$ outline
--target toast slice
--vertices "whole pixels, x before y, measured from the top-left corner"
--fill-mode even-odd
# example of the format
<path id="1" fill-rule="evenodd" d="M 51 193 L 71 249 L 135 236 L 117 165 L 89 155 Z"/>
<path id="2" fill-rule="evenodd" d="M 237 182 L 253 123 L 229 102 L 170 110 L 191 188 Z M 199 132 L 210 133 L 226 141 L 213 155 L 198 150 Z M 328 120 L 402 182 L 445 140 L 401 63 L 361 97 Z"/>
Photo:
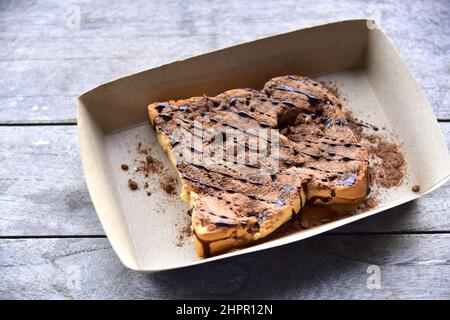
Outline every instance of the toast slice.
<path id="1" fill-rule="evenodd" d="M 295 76 L 285 76 L 272 79 L 266 83 L 261 91 L 250 89 L 234 89 L 212 97 L 203 96 L 182 100 L 150 104 L 148 108 L 151 121 L 157 132 L 159 142 L 177 169 L 182 183 L 182 199 L 190 203 L 196 251 L 199 256 L 206 257 L 248 244 L 266 236 L 297 214 L 308 201 L 316 203 L 352 203 L 360 201 L 366 196 L 368 181 L 368 151 L 359 144 L 348 126 L 340 101 L 327 89 L 317 82 L 305 77 Z"/>

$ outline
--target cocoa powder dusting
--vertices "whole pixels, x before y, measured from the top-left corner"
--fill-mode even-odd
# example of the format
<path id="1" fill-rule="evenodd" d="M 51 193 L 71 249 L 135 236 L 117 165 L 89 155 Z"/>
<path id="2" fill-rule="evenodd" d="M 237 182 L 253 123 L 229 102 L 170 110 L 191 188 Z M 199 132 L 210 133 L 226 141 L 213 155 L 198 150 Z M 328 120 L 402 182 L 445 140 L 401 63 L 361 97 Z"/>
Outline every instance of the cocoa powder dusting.
<path id="1" fill-rule="evenodd" d="M 337 98 L 341 100 L 342 100 L 342 95 L 338 86 L 336 82 L 329 80 L 331 81 L 319 81 L 320 84 L 325 87 Z"/>
<path id="2" fill-rule="evenodd" d="M 364 132 L 363 127 L 373 128 L 376 132 L 375 127 L 366 123 L 358 122 L 358 120 L 354 119 L 351 112 L 346 112 L 347 120 L 351 129 L 356 137 L 368 150 L 370 159 L 369 173 L 370 173 L 371 182 L 385 188 L 390 188 L 398 186 L 402 183 L 405 176 L 406 165 L 403 153 L 401 151 L 398 145 L 389 141 L 384 136 Z"/>
<path id="3" fill-rule="evenodd" d="M 149 178 L 149 174 L 159 174 L 158 180 L 159 178 L 160 182 L 167 170 L 164 166 L 162 162 L 151 156 L 151 148 L 142 142 L 141 141 L 137 141 L 136 145 L 127 152 L 132 153 L 137 153 L 134 160 L 133 170 L 129 170 L 129 164 L 122 164 L 121 169 L 125 171 L 129 171 L 129 176 L 128 187 L 132 190 L 142 189 L 147 196 L 151 196 L 152 192 L 150 191 Z M 166 192 L 170 194 L 175 194 L 176 184 L 173 180 L 169 178 L 161 184 Z M 135 139 L 139 139 L 137 135 Z M 138 187 L 142 185 L 142 188 Z"/>
<path id="4" fill-rule="evenodd" d="M 176 189 L 177 181 L 175 177 L 169 177 L 160 183 L 161 188 L 168 194 L 171 195 L 175 195 L 176 193 Z"/>
<path id="5" fill-rule="evenodd" d="M 138 153 L 141 154 L 148 154 L 148 152 L 147 148 L 144 147 L 142 142 L 138 142 L 137 149 Z"/>
<path id="6" fill-rule="evenodd" d="M 175 243 L 177 247 L 181 247 L 185 244 L 185 240 L 189 239 L 192 235 L 192 231 L 191 224 L 189 223 L 184 226 L 179 230 L 179 234 Z"/>
<path id="7" fill-rule="evenodd" d="M 367 211 L 372 209 L 378 206 L 378 201 L 377 199 L 373 197 L 368 197 L 370 198 L 366 198 L 362 204 L 360 205 L 360 209 L 364 210 L 362 211 Z"/>
<path id="8" fill-rule="evenodd" d="M 144 159 L 145 160 L 139 160 L 138 164 L 137 171 L 140 172 L 144 173 L 145 177 L 148 177 L 149 173 L 160 173 L 164 169 L 163 165 L 159 160 L 155 159 L 150 155 L 146 155 Z"/>
<path id="9" fill-rule="evenodd" d="M 389 188 L 397 186 L 401 184 L 405 176 L 406 165 L 404 157 L 398 145 L 389 141 L 381 135 L 364 132 L 363 127 L 376 132 L 380 129 L 366 122 L 353 118 L 351 113 L 347 111 L 346 115 L 349 125 L 355 136 L 368 150 L 370 159 L 369 171 L 371 179 L 371 184 L 376 184 L 385 188 Z M 296 215 L 267 238 L 264 242 L 327 223 L 355 214 L 359 212 L 364 212 L 378 207 L 378 195 L 373 192 L 365 200 L 355 207 L 351 205 L 345 206 L 346 205 L 335 206 L 307 205 Z M 412 190 L 418 192 L 418 186 L 414 186 Z"/>
<path id="10" fill-rule="evenodd" d="M 382 187 L 389 188 L 400 185 L 403 180 L 405 173 L 405 160 L 397 145 L 390 142 L 382 141 L 381 137 L 377 137 L 376 143 L 368 148 L 370 154 L 381 159 L 381 164 L 374 164 L 371 168 L 370 174 L 373 181 Z"/>
<path id="11" fill-rule="evenodd" d="M 353 118 L 352 112 L 348 111 L 346 111 L 345 114 L 347 121 L 348 125 L 352 131 L 355 136 L 357 140 L 361 141 L 363 137 L 363 130 L 362 126 L 360 126 L 355 118 Z"/>
<path id="12" fill-rule="evenodd" d="M 280 238 L 290 234 L 316 226 L 331 222 L 342 218 L 349 215 L 354 208 L 347 208 L 344 206 L 340 206 L 339 209 L 326 205 L 306 205 L 301 211 L 290 220 L 288 221 L 270 235 L 268 239 L 263 240 L 264 242 L 270 240 Z"/>

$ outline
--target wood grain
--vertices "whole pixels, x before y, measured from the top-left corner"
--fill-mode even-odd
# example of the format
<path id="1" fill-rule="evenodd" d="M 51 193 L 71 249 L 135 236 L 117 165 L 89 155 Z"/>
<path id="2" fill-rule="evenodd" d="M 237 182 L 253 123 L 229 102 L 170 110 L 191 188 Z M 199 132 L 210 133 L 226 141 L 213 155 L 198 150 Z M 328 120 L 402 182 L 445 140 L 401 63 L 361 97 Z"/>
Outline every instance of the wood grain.
<path id="1" fill-rule="evenodd" d="M 450 119 L 450 94 L 448 77 L 450 12 L 448 1 L 404 1 L 384 0 L 371 5 L 362 0 L 331 2 L 324 0 L 309 0 L 303 1 L 287 0 L 274 2 L 253 0 L 245 1 L 174 1 L 167 3 L 140 0 L 125 4 L 119 1 L 89 1 L 75 4 L 58 1 L 8 1 L 0 3 L 0 71 L 2 75 L 0 82 L 0 122 L 75 120 L 75 96 L 105 81 L 171 61 L 247 41 L 316 24 L 342 19 L 361 18 L 375 18 L 393 42 L 425 91 L 438 118 Z M 80 25 L 75 24 L 78 10 Z"/>
<path id="2" fill-rule="evenodd" d="M 240 256 L 217 263 L 148 275 L 142 275 L 126 269 L 115 255 L 106 239 L 42 239 L 0 240 L 0 299 L 38 299 L 43 298 L 60 299 L 129 298 L 138 299 L 177 299 L 181 298 L 200 299 L 366 299 L 450 299 L 450 293 L 450 234 L 439 235 L 319 236 L 297 243 L 248 255 Z M 379 267 L 381 288 L 369 290 L 367 283 L 369 276 L 367 269 L 372 265 Z"/>
<path id="3" fill-rule="evenodd" d="M 78 152 L 76 126 L 0 126 L 0 160 L 2 164 L 0 168 L 0 205 L 2 209 L 2 221 L 0 225 L 0 236 L 73 235 L 103 235 L 103 229 L 98 221 L 85 184 Z M 450 198 L 450 182 L 446 185 L 414 202 L 406 204 L 362 221 L 347 226 L 334 232 L 405 232 L 428 231 L 450 231 L 450 203 L 444 200 Z M 450 123 L 441 123 L 441 127 L 449 140 L 450 138 Z"/>
<path id="4" fill-rule="evenodd" d="M 25 235 L 104 234 L 92 205 L 84 180 L 79 155 L 76 130 L 76 126 L 28 126 L 26 127 L 0 127 L 0 161 L 2 165 L 0 169 L 0 205 L 3 209 L 2 220 L 0 224 L 0 235 Z"/>

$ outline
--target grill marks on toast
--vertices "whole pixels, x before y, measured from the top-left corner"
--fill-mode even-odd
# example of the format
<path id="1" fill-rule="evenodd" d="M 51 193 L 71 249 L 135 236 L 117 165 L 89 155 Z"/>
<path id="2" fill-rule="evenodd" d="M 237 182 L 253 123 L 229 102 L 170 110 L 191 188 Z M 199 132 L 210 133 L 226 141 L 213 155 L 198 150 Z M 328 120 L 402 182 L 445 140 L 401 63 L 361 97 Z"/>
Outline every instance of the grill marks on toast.
<path id="1" fill-rule="evenodd" d="M 192 217 L 197 250 L 200 256 L 206 256 L 248 243 L 269 234 L 302 208 L 308 195 L 311 201 L 334 202 L 350 202 L 360 200 L 366 193 L 356 192 L 347 198 L 341 196 L 345 190 L 356 189 L 356 184 L 363 184 L 367 174 L 367 152 L 357 141 L 347 124 L 340 101 L 320 84 L 308 78 L 296 76 L 288 76 L 270 79 L 261 91 L 250 89 L 236 89 L 225 92 L 215 97 L 196 97 L 184 100 L 149 105 L 150 118 L 157 131 L 160 142 L 176 166 L 183 182 L 185 199 L 193 206 Z M 238 145 L 246 152 L 258 152 L 253 143 L 259 129 L 265 129 L 279 141 L 279 156 L 278 171 L 272 167 L 273 158 L 261 159 L 251 164 L 238 161 L 203 161 L 188 160 L 184 156 L 180 161 L 173 156 L 181 151 L 199 155 L 208 154 L 218 134 L 225 139 L 225 144 Z M 175 135 L 175 131 L 185 131 L 196 136 L 196 123 L 212 132 L 211 136 L 202 140 L 200 146 L 193 146 L 191 142 Z M 232 128 L 237 136 L 226 136 L 225 131 Z M 272 139 L 265 141 L 270 151 Z"/>

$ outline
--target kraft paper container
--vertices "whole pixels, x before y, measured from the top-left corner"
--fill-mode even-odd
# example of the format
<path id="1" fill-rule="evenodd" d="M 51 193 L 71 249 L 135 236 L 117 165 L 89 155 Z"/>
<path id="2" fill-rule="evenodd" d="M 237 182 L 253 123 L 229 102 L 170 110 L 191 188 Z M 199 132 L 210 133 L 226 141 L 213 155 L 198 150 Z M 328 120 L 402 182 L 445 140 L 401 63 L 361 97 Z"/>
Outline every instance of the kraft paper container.
<path id="1" fill-rule="evenodd" d="M 353 20 L 317 26 L 258 40 L 175 62 L 121 78 L 99 86 L 78 97 L 78 123 L 80 150 L 86 182 L 95 208 L 110 242 L 123 263 L 131 269 L 144 272 L 152 272 L 195 265 L 278 246 L 307 238 L 347 224 L 412 200 L 437 188 L 448 180 L 450 171 L 449 154 L 442 134 L 428 102 L 407 67 L 382 31 L 373 27 L 373 21 Z M 305 75 L 320 80 L 333 80 L 346 98 L 345 109 L 353 111 L 354 115 L 379 127 L 385 127 L 384 133 L 402 146 L 407 162 L 407 179 L 403 185 L 383 194 L 376 209 L 233 252 L 206 259 L 197 257 L 192 242 L 188 241 L 184 246 L 175 246 L 181 224 L 188 224 L 187 205 L 177 197 L 169 196 L 160 188 L 157 174 L 149 177 L 155 181 L 151 186 L 152 194 L 149 198 L 144 192 L 132 191 L 127 186 L 128 174 L 119 168 L 122 163 L 132 164 L 136 156 L 129 152 L 140 140 L 152 148 L 152 156 L 161 160 L 174 176 L 175 171 L 158 145 L 154 131 L 148 123 L 147 105 L 152 102 L 186 98 L 205 94 L 211 97 L 228 89 L 248 87 L 258 89 L 270 78 L 289 74 Z M 412 184 L 420 185 L 420 194 L 411 191 Z"/>

